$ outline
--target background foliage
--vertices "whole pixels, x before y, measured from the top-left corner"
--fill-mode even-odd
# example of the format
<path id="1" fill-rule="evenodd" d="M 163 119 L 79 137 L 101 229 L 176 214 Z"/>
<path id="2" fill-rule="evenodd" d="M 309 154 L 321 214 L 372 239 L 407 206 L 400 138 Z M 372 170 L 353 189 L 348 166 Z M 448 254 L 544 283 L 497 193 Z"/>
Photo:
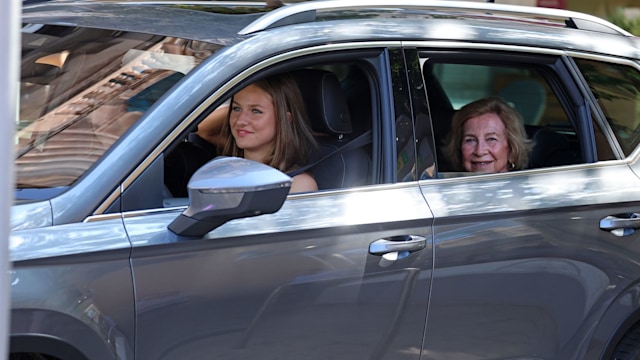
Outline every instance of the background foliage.
<path id="1" fill-rule="evenodd" d="M 608 20 L 618 26 L 628 31 L 636 36 L 640 36 L 640 17 L 632 18 L 625 17 L 624 13 L 622 8 L 616 8 L 612 15 L 608 15 Z"/>

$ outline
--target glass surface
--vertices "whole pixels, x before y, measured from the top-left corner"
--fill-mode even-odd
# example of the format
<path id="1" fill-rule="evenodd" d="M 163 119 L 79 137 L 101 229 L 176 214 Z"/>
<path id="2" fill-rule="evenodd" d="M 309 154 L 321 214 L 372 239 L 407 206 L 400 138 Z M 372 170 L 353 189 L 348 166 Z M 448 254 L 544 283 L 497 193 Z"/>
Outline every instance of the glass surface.
<path id="1" fill-rule="evenodd" d="M 575 59 L 606 117 L 616 136 L 625 155 L 628 156 L 637 146 L 640 142 L 640 72 L 636 69 L 628 66 L 582 59 Z"/>
<path id="2" fill-rule="evenodd" d="M 522 116 L 528 138 L 533 142 L 533 148 L 529 154 L 527 169 L 583 163 L 582 150 L 578 134 L 556 93 L 559 89 L 552 89 L 550 83 L 554 80 L 549 73 L 544 71 L 534 63 L 515 62 L 511 65 L 493 65 L 482 59 L 478 59 L 478 63 L 474 63 L 471 55 L 462 62 L 458 59 L 453 59 L 448 62 L 437 59 L 428 59 L 426 53 L 421 55 L 422 71 L 429 100 L 429 105 L 434 127 L 439 176 L 450 176 L 442 172 L 459 171 L 444 152 L 449 133 L 453 116 L 460 108 L 473 101 L 493 96 L 500 97 L 508 103 Z M 604 155 L 606 149 L 605 142 L 602 146 Z"/>
<path id="3" fill-rule="evenodd" d="M 456 111 L 468 103 L 479 99 L 491 96 L 497 96 L 501 97 L 513 105 L 521 114 L 527 125 L 554 125 L 568 123 L 568 119 L 556 97 L 545 80 L 534 69 L 470 64 L 450 64 L 440 63 L 433 65 L 433 73 L 439 81 L 450 100 L 453 107 Z"/>
<path id="4" fill-rule="evenodd" d="M 140 117 L 157 99 L 194 67 L 217 50 L 220 46 L 187 39 L 98 29 L 30 24 L 23 24 L 19 109 L 15 141 L 16 189 L 64 188 L 71 185 L 91 167 Z"/>

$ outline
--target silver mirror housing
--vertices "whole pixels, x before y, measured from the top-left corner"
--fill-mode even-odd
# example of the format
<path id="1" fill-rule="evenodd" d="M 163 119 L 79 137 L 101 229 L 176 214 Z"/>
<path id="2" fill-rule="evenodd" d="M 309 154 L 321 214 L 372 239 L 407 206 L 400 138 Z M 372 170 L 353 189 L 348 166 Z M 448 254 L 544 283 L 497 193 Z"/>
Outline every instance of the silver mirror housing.
<path id="1" fill-rule="evenodd" d="M 169 225 L 169 230 L 178 235 L 196 237 L 202 236 L 229 220 L 272 213 L 279 211 L 289 192 L 292 180 L 289 176 L 268 165 L 246 159 L 233 157 L 217 157 L 196 171 L 188 183 L 188 193 L 190 204 L 186 210 Z"/>

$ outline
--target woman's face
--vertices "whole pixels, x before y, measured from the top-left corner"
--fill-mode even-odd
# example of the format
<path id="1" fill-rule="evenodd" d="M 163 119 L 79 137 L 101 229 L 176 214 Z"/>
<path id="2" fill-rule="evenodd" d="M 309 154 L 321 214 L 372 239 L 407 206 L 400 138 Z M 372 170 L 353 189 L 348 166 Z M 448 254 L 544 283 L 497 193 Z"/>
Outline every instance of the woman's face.
<path id="1" fill-rule="evenodd" d="M 510 147 L 507 139 L 506 130 L 503 122 L 497 114 L 491 113 L 487 113 L 482 115 L 470 118 L 463 124 L 463 132 L 461 148 L 463 166 L 466 171 L 473 172 L 481 172 L 488 173 L 508 171 L 508 166 L 510 151 Z"/>
<path id="2" fill-rule="evenodd" d="M 243 89 L 234 95 L 229 119 L 231 131 L 238 147 L 244 150 L 244 154 L 245 158 L 262 162 L 266 156 L 272 144 L 275 140 L 276 132 L 276 117 L 275 108 L 271 97 L 268 93 L 257 86 L 252 84 Z"/>

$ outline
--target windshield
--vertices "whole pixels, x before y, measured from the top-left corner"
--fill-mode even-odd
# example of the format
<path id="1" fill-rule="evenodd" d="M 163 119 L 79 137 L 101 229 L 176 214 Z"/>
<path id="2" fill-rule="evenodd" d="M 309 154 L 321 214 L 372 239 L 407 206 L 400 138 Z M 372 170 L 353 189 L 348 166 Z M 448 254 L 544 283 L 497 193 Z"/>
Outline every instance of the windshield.
<path id="1" fill-rule="evenodd" d="M 19 114 L 15 139 L 16 188 L 22 190 L 18 199 L 52 197 L 52 190 L 63 191 L 85 173 L 152 104 L 177 81 L 221 46 L 179 38 L 99 29 L 29 24 L 23 24 Z M 35 191 L 35 189 L 50 189 L 47 191 Z"/>

